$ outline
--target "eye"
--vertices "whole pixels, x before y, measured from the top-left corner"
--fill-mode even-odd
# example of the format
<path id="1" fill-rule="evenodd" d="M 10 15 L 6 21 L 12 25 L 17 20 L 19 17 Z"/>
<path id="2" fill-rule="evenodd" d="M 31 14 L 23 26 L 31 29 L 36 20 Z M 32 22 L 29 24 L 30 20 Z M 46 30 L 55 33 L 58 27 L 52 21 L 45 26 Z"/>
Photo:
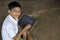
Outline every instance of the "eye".
<path id="1" fill-rule="evenodd" d="M 18 12 L 16 10 L 12 10 L 12 12 Z"/>
<path id="2" fill-rule="evenodd" d="M 19 13 L 21 12 L 20 9 L 16 9 L 16 8 L 12 10 L 12 12 Z"/>
<path id="3" fill-rule="evenodd" d="M 18 13 L 22 12 L 20 11 L 19 9 Z"/>

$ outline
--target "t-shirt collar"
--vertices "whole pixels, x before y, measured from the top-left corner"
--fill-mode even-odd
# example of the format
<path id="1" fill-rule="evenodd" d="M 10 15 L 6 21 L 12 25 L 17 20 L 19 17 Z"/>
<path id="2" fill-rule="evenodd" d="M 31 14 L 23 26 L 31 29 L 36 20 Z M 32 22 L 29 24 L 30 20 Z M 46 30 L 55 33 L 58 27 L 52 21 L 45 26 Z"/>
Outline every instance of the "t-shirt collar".
<path id="1" fill-rule="evenodd" d="M 13 21 L 16 25 L 18 23 L 18 19 L 15 20 L 11 15 L 8 15 L 12 22 Z"/>

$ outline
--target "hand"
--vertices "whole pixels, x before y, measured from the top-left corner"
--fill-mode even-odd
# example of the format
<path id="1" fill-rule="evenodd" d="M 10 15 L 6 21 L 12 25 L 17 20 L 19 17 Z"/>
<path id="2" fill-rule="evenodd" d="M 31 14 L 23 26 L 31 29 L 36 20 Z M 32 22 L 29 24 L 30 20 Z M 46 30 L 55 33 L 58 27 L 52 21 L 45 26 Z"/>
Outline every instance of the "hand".
<path id="1" fill-rule="evenodd" d="M 27 24 L 26 26 L 31 26 L 31 24 Z"/>
<path id="2" fill-rule="evenodd" d="M 26 27 L 26 29 L 30 29 L 31 28 L 31 24 L 27 24 Z"/>
<path id="3" fill-rule="evenodd" d="M 12 39 L 16 40 L 20 39 L 21 35 L 20 36 L 19 34 Z"/>
<path id="4" fill-rule="evenodd" d="M 14 40 L 19 40 L 20 38 L 21 37 L 17 38 L 14 38 Z"/>

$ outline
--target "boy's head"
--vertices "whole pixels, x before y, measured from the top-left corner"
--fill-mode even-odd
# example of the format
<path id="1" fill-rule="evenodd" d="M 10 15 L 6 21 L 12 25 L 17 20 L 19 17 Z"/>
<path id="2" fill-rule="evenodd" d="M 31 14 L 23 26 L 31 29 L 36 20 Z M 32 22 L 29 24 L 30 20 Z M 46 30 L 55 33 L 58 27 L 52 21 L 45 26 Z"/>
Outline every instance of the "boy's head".
<path id="1" fill-rule="evenodd" d="M 19 15 L 20 17 L 21 11 L 21 6 L 18 2 L 14 1 L 8 4 L 8 12 L 13 18 L 18 19 Z"/>

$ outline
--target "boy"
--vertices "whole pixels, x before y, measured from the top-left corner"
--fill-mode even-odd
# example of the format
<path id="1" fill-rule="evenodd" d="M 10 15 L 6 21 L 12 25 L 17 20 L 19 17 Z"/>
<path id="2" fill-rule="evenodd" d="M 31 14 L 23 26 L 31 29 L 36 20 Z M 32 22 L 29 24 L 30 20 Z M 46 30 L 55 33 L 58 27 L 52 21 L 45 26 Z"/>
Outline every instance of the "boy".
<path id="1" fill-rule="evenodd" d="M 26 25 L 24 29 L 20 32 L 18 34 L 18 18 L 21 14 L 21 5 L 17 2 L 14 1 L 12 2 L 8 5 L 8 12 L 9 14 L 5 19 L 2 26 L 2 40 L 18 40 L 16 39 L 21 38 L 19 37 L 23 34 L 30 34 L 29 33 L 27 30 L 32 27 L 30 26 L 32 25 L 28 24 Z M 26 39 L 26 35 L 25 36 Z M 30 38 L 30 40 L 31 40 L 31 39 Z"/>

